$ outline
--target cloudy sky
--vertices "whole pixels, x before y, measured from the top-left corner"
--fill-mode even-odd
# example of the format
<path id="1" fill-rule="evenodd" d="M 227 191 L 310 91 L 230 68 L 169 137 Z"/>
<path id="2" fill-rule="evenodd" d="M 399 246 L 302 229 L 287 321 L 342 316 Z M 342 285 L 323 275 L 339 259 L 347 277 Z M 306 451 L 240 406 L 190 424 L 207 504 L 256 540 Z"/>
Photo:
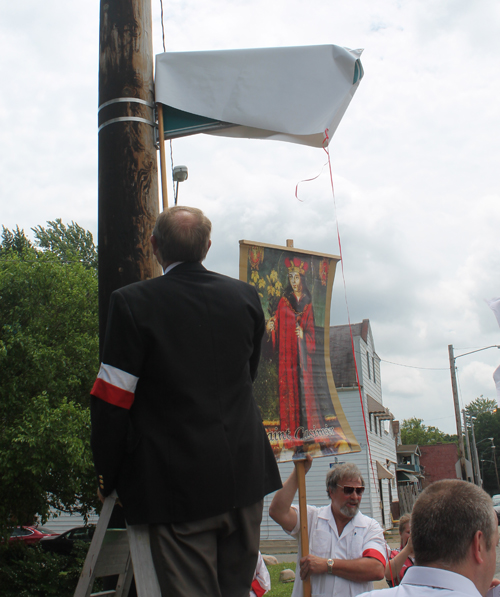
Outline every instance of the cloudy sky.
<path id="1" fill-rule="evenodd" d="M 325 44 L 365 49 L 361 60 L 366 74 L 330 145 L 336 204 L 336 211 L 323 150 L 272 141 L 234 140 L 201 135 L 173 142 L 173 163 L 188 165 L 190 178 L 180 186 L 179 202 L 201 207 L 214 222 L 213 247 L 206 266 L 237 277 L 239 238 L 275 244 L 293 238 L 297 248 L 339 254 L 336 228 L 338 222 L 344 259 L 345 289 L 351 322 L 369 318 L 382 365 L 383 401 L 399 419 L 417 416 L 449 433 L 454 431 L 454 419 L 447 346 L 453 343 L 456 355 L 500 342 L 500 330 L 484 299 L 500 296 L 498 236 L 500 223 L 500 203 L 497 167 L 500 162 L 499 59 L 500 4 L 485 0 L 316 0 L 312 3 L 296 0 L 164 0 L 166 51 L 180 51 Z M 1 225 L 27 229 L 59 217 L 97 232 L 97 91 L 99 3 L 95 0 L 80 2 L 4 2 L 0 27 L 0 59 L 3 87 L 0 99 L 0 187 Z M 480 395 L 495 398 L 492 370 L 500 363 L 500 352 L 493 348 L 457 360 L 462 404 Z M 332 325 L 348 322 L 343 279 L 339 267 L 333 294 Z M 153 0 L 154 53 L 163 51 L 159 0 Z M 300 184 L 300 202 L 294 197 L 295 184 L 323 172 L 314 182 Z"/>

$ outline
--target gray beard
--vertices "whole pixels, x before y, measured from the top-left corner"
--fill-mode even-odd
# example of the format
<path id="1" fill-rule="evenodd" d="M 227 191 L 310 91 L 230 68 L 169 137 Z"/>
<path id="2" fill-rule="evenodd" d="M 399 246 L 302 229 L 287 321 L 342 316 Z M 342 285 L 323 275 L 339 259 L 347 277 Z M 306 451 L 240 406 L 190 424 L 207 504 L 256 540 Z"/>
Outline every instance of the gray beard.
<path id="1" fill-rule="evenodd" d="M 354 510 L 346 505 L 341 508 L 340 507 L 340 512 L 345 516 L 349 518 L 354 518 L 358 512 L 359 510 L 359 506 L 356 506 L 355 510 Z"/>

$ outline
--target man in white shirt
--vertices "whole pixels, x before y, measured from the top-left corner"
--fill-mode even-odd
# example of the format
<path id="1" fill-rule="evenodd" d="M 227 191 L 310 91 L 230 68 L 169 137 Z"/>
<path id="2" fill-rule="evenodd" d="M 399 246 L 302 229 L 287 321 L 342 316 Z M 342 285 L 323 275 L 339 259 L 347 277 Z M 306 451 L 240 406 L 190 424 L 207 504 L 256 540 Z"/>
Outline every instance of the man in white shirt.
<path id="1" fill-rule="evenodd" d="M 310 576 L 312 595 L 324 597 L 354 597 L 373 588 L 373 580 L 381 580 L 384 576 L 386 559 L 386 547 L 382 529 L 377 522 L 359 512 L 359 506 L 364 489 L 364 483 L 360 470 L 353 464 L 348 463 L 338 466 L 328 472 L 326 480 L 327 491 L 332 503 L 323 507 L 307 506 L 309 545 L 310 554 L 302 558 L 299 546 L 297 565 L 297 573 L 292 597 L 303 597 L 302 581 Z M 295 469 L 281 488 L 275 495 L 269 509 L 270 516 L 290 534 L 298 538 L 300 529 L 298 506 L 291 505 L 297 489 L 297 478 Z M 312 461 L 309 457 L 306 466 L 306 472 L 310 469 Z"/>
<path id="2" fill-rule="evenodd" d="M 418 498 L 413 509 L 411 521 L 411 533 L 416 563 L 407 572 L 398 587 L 366 593 L 364 597 L 446 597 L 450 596 L 467 597 L 485 597 L 491 585 L 499 581 L 492 581 L 496 566 L 496 547 L 498 543 L 498 522 L 489 495 L 475 485 L 459 480 L 443 480 L 431 484 Z"/>

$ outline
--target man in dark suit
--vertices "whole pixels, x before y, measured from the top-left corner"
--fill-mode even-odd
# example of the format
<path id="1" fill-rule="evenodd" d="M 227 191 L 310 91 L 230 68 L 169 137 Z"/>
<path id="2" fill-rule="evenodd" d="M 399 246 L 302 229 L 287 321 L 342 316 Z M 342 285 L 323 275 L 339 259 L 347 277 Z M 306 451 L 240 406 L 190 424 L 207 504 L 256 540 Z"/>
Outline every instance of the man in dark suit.
<path id="1" fill-rule="evenodd" d="M 129 524 L 149 523 L 153 557 L 163 595 L 185 597 L 208 596 L 247 597 L 257 559 L 263 496 L 281 487 L 279 472 L 252 393 L 252 382 L 256 376 L 265 321 L 256 290 L 244 283 L 207 270 L 201 264 L 210 246 L 211 223 L 199 209 L 178 206 L 161 213 L 156 223 L 151 240 L 155 255 L 165 271 L 163 276 L 119 289 L 112 293 L 101 367 L 92 391 L 92 445 L 101 493 L 105 496 L 116 489 Z"/>

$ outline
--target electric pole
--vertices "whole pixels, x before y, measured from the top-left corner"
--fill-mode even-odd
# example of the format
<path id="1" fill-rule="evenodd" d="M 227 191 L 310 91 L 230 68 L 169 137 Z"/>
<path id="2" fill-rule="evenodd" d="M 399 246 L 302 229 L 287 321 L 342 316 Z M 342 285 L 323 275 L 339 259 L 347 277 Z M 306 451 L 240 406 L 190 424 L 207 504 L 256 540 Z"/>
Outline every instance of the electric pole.
<path id="1" fill-rule="evenodd" d="M 499 491 L 500 491 L 500 482 L 498 470 L 496 460 L 496 446 L 494 445 L 492 445 L 492 450 L 494 461 L 495 470 L 497 482 L 497 486 Z"/>
<path id="2" fill-rule="evenodd" d="M 464 443 L 462 431 L 462 427 L 460 417 L 460 411 L 457 385 L 455 368 L 455 360 L 454 356 L 453 345 L 448 345 L 449 356 L 451 377 L 456 421 L 457 431 L 459 446 L 458 445 L 461 473 L 462 480 L 467 481 L 467 477 L 464 451 Z"/>
<path id="3" fill-rule="evenodd" d="M 105 332 L 110 294 L 116 289 L 130 283 L 154 277 L 162 272 L 155 262 L 149 240 L 158 212 L 158 188 L 155 131 L 151 0 L 101 0 L 100 7 L 99 88 L 98 246 L 99 256 L 99 330 L 101 351 Z"/>
<path id="4" fill-rule="evenodd" d="M 473 452 L 476 464 L 477 462 L 478 479 L 476 484 L 480 487 L 482 487 L 482 478 L 480 477 L 479 468 L 479 458 L 477 448 L 477 444 L 475 439 L 474 422 L 472 418 L 470 419 L 472 436 Z"/>
<path id="5" fill-rule="evenodd" d="M 473 476 L 475 484 L 479 484 L 477 482 L 476 475 L 475 462 L 474 458 L 472 454 L 469 435 L 468 431 L 467 418 L 466 413 L 464 409 L 462 409 L 462 413 L 464 426 L 464 431 L 466 439 L 468 455 L 469 455 L 469 459 L 472 465 L 473 471 Z"/>

